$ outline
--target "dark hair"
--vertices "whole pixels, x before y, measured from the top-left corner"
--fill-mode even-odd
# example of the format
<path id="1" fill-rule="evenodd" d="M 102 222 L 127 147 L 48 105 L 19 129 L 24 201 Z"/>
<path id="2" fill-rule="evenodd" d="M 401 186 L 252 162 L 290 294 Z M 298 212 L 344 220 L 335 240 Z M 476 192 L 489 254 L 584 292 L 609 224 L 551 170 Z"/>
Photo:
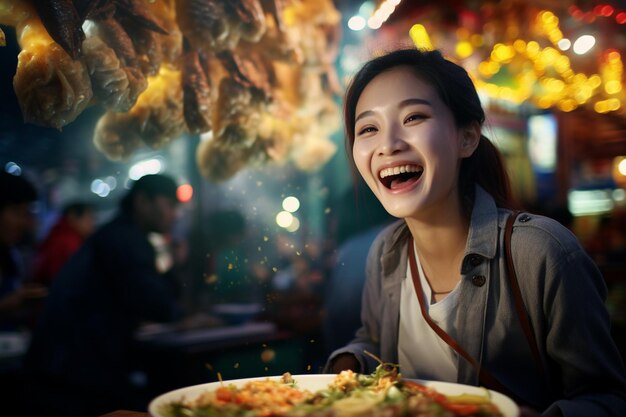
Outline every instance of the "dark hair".
<path id="1" fill-rule="evenodd" d="M 0 208 L 10 205 L 15 204 L 30 203 L 36 201 L 37 197 L 37 192 L 33 184 L 22 176 L 17 176 L 4 171 L 0 171 Z"/>
<path id="2" fill-rule="evenodd" d="M 426 51 L 413 48 L 396 50 L 370 60 L 354 76 L 347 89 L 344 99 L 344 121 L 346 137 L 346 151 L 351 155 L 355 137 L 354 133 L 356 105 L 363 91 L 372 79 L 384 72 L 399 66 L 408 66 L 423 80 L 431 84 L 440 98 L 452 113 L 457 127 L 466 127 L 476 122 L 482 127 L 485 120 L 485 114 L 474 85 L 465 69 L 443 57 L 439 51 Z M 462 204 L 466 214 L 470 215 L 474 194 L 474 183 L 482 186 L 494 199 L 498 207 L 516 208 L 511 192 L 509 180 L 500 153 L 490 140 L 481 134 L 478 147 L 470 157 L 463 159 L 459 174 L 459 189 Z M 350 157 L 351 163 L 354 169 L 354 159 Z"/>
<path id="3" fill-rule="evenodd" d="M 169 198 L 174 201 L 178 201 L 177 194 L 177 183 L 171 178 L 161 174 L 153 174 L 149 175 L 145 175 L 134 182 L 131 188 L 121 201 L 121 209 L 126 212 L 132 211 L 134 206 L 134 197 L 138 194 L 143 194 L 152 199 L 158 196 L 163 196 Z"/>
<path id="4" fill-rule="evenodd" d="M 78 217 L 81 217 L 86 214 L 94 210 L 93 204 L 85 202 L 72 202 L 64 206 L 62 210 L 62 216 L 74 215 Z"/>

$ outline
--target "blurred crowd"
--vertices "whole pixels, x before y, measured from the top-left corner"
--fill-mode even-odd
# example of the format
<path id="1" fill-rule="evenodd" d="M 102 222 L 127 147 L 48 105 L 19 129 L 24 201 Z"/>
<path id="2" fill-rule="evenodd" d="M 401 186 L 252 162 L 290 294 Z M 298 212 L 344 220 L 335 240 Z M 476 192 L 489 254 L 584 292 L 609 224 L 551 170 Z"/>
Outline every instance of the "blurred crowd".
<path id="1" fill-rule="evenodd" d="M 81 416 L 97 415 L 123 408 L 143 408 L 135 396 L 137 385 L 129 376 L 133 368 L 133 337 L 138 328 L 146 323 L 187 323 L 187 329 L 196 326 L 224 326 L 243 323 L 219 316 L 217 306 L 228 305 L 261 306 L 246 318 L 270 322 L 289 334 L 321 342 L 303 352 L 314 371 L 319 370 L 330 352 L 348 342 L 361 321 L 359 316 L 367 251 L 376 235 L 393 220 L 362 184 L 348 191 L 334 203 L 335 213 L 329 220 L 325 236 L 278 232 L 271 234 L 248 222 L 238 210 L 222 210 L 180 215 L 182 207 L 176 193 L 176 182 L 166 175 L 148 175 L 134 182 L 112 217 L 99 219 L 99 205 L 89 201 L 70 201 L 57 209 L 55 220 L 43 235 L 37 217 L 39 195 L 36 187 L 26 177 L 0 172 L 0 335 L 25 334 L 28 347 L 18 361 L 0 360 L 0 390 L 16 400 L 13 415 Z M 624 278 L 626 271 L 626 215 L 618 212 L 600 219 L 594 233 L 586 237 L 584 245 L 606 275 L 610 290 L 609 308 L 619 329 L 626 326 Z M 572 228 L 570 213 L 547 213 Z M 188 228 L 182 231 L 175 226 L 183 216 Z"/>

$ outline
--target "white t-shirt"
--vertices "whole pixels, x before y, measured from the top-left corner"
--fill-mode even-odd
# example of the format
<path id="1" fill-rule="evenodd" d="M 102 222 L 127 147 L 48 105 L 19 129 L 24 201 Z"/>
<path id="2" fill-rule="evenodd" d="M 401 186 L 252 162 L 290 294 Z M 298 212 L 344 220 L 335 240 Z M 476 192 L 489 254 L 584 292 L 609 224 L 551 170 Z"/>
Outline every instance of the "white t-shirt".
<path id="1" fill-rule="evenodd" d="M 407 261 L 407 276 L 402 285 L 401 292 L 398 354 L 401 373 L 404 377 L 426 379 L 451 382 L 457 382 L 458 364 L 458 354 L 442 339 L 435 333 L 423 317 L 416 293 L 409 264 Z M 438 302 L 431 304 L 432 291 L 424 275 L 423 270 L 416 252 L 416 261 L 420 278 L 426 308 L 432 320 L 454 339 L 456 334 L 453 326 L 458 304 L 459 285 L 458 284 L 448 296 Z"/>

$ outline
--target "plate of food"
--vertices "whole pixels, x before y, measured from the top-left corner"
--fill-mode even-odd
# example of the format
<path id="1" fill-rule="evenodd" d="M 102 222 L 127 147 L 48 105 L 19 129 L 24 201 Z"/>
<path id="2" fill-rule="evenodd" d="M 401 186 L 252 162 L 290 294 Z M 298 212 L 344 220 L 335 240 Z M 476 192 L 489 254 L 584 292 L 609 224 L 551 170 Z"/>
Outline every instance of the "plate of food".
<path id="1" fill-rule="evenodd" d="M 519 408 L 508 396 L 484 388 L 452 383 L 401 378 L 397 366 L 382 363 L 373 374 L 367 375 L 344 371 L 339 374 L 323 374 L 293 375 L 286 373 L 280 376 L 249 378 L 203 384 L 182 388 L 166 393 L 154 399 L 149 405 L 149 412 L 152 417 L 350 417 L 380 416 L 389 417 L 412 416 L 446 417 L 463 416 L 498 417 L 519 417 Z"/>

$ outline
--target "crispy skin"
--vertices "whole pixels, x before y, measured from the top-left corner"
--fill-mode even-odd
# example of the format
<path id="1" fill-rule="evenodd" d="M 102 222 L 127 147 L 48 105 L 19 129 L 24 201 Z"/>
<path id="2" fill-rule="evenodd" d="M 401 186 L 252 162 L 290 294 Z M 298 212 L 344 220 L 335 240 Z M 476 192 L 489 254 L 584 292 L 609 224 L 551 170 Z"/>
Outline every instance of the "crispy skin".
<path id="1" fill-rule="evenodd" d="M 135 25 L 124 19 L 119 19 L 132 41 L 136 53 L 136 57 L 139 67 L 144 75 L 153 75 L 157 74 L 160 66 L 164 59 L 161 40 L 160 38 L 162 35 L 138 25 Z"/>
<path id="2" fill-rule="evenodd" d="M 135 24 L 151 31 L 165 35 L 168 34 L 167 30 L 163 28 L 159 21 L 146 9 L 145 5 L 142 1 L 134 0 L 115 0 L 117 6 L 116 13 L 121 16 L 125 17 Z"/>
<path id="3" fill-rule="evenodd" d="M 98 21 L 98 32 L 103 40 L 114 50 L 122 63 L 126 66 L 138 67 L 138 65 L 136 52 L 132 41 L 119 21 L 112 17 Z"/>
<path id="4" fill-rule="evenodd" d="M 183 93 L 183 108 L 185 121 L 190 132 L 195 133 L 205 132 L 211 129 L 211 108 L 212 110 L 209 80 L 200 61 L 199 53 L 196 49 L 186 53 L 183 59 L 182 75 Z"/>
<path id="5" fill-rule="evenodd" d="M 269 75 L 264 65 L 259 56 L 253 53 L 249 53 L 245 55 L 231 52 L 233 51 L 222 51 L 217 55 L 231 77 L 238 83 L 246 87 L 255 89 L 264 94 L 267 98 L 271 97 L 271 90 L 269 82 Z"/>
<path id="6" fill-rule="evenodd" d="M 285 31 L 285 24 L 283 18 L 283 10 L 285 6 L 284 0 L 261 0 L 261 5 L 265 12 L 270 14 L 274 20 L 275 24 L 279 31 Z"/>
<path id="7" fill-rule="evenodd" d="M 259 0 L 231 0 L 224 3 L 227 14 L 230 18 L 232 29 L 238 32 L 241 37 L 251 42 L 255 42 L 259 40 L 266 30 L 266 22 L 263 8 Z"/>
<path id="8" fill-rule="evenodd" d="M 49 34 L 74 60 L 80 56 L 82 43 L 85 39 L 85 35 L 81 27 L 83 22 L 74 6 L 72 0 L 33 0 L 33 3 L 44 26 Z"/>
<path id="9" fill-rule="evenodd" d="M 183 102 L 180 71 L 163 68 L 156 76 L 150 77 L 148 87 L 139 97 L 134 107 L 130 110 L 131 114 L 139 120 L 140 135 L 145 144 L 152 148 L 161 148 L 172 140 L 177 138 L 187 130 L 183 114 Z"/>
<path id="10" fill-rule="evenodd" d="M 92 84 L 95 99 L 109 109 L 116 111 L 128 111 L 134 104 L 138 95 L 137 88 L 130 84 L 127 71 L 121 64 L 114 51 L 110 48 L 97 36 L 90 36 L 85 40 L 83 49 L 84 61 L 87 66 Z"/>
<path id="11" fill-rule="evenodd" d="M 18 56 L 18 63 L 13 85 L 25 122 L 59 129 L 74 120 L 89 104 L 93 94 L 87 68 L 81 60 L 73 60 L 56 42 L 49 45 L 41 44 L 22 50 Z"/>
<path id="12" fill-rule="evenodd" d="M 123 160 L 128 158 L 137 150 L 144 146 L 141 136 L 139 134 L 138 120 L 129 113 L 106 112 L 99 120 L 94 131 L 93 142 L 97 149 L 104 153 L 110 160 Z"/>
<path id="13" fill-rule="evenodd" d="M 227 21 L 223 3 L 216 0 L 180 0 L 176 2 L 176 7 L 178 24 L 184 35 L 190 43 L 192 47 L 197 48 L 211 49 L 218 48 L 226 41 L 229 35 L 229 25 Z"/>

